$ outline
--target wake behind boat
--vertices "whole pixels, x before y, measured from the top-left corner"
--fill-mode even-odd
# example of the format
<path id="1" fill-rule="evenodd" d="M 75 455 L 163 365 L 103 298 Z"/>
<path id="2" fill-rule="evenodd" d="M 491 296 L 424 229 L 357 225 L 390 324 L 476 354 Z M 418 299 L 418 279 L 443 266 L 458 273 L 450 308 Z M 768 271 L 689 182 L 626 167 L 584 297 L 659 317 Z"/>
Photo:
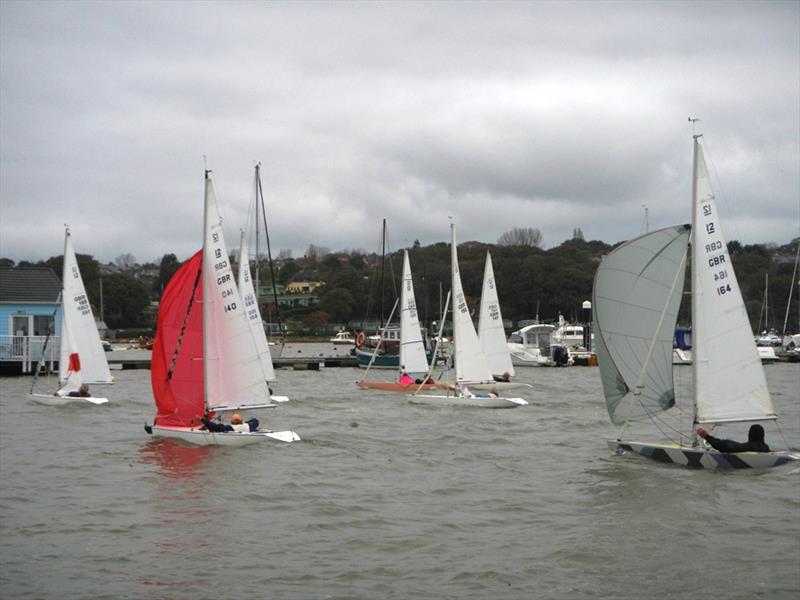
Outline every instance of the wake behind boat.
<path id="1" fill-rule="evenodd" d="M 606 404 L 612 423 L 625 426 L 637 420 L 652 419 L 662 432 L 669 428 L 680 434 L 680 427 L 664 422 L 661 415 L 675 406 L 673 375 L 673 339 L 683 288 L 690 229 L 694 236 L 691 247 L 691 277 L 693 357 L 693 425 L 777 420 L 767 387 L 764 371 L 752 338 L 751 328 L 720 224 L 719 214 L 697 135 L 694 144 L 693 224 L 657 230 L 625 243 L 606 256 L 596 272 L 593 292 L 597 353 Z M 704 468 L 758 468 L 776 466 L 800 459 L 799 452 L 720 452 L 703 446 L 694 431 L 669 443 L 637 442 L 620 438 L 607 444 L 618 453 L 633 452 L 657 461 Z"/>
<path id="2" fill-rule="evenodd" d="M 151 364 L 151 380 L 157 411 L 154 425 L 144 427 L 148 433 L 199 445 L 244 445 L 268 439 L 290 442 L 300 440 L 299 436 L 291 431 L 276 432 L 258 429 L 248 431 L 210 432 L 202 422 L 217 413 L 251 411 L 272 407 L 268 385 L 269 373 L 250 326 L 229 262 L 212 182 L 207 170 L 205 180 L 204 247 L 181 266 L 165 288 L 158 311 L 158 323 Z"/>

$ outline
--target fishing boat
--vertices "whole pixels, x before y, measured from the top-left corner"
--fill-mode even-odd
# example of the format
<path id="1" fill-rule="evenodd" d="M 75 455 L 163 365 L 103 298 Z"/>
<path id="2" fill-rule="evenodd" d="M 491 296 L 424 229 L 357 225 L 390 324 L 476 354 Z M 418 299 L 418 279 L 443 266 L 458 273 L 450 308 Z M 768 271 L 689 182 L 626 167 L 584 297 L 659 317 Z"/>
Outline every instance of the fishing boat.
<path id="1" fill-rule="evenodd" d="M 109 384 L 113 381 L 94 317 L 84 286 L 68 226 L 65 233 L 62 279 L 62 288 L 59 304 L 62 314 L 58 388 L 53 394 L 44 394 L 34 393 L 38 375 L 43 365 L 37 367 L 29 397 L 36 402 L 51 405 L 60 405 L 70 403 L 104 404 L 108 402 L 107 398 L 82 395 L 88 384 Z M 46 354 L 43 349 L 42 358 Z"/>
<path id="2" fill-rule="evenodd" d="M 154 435 L 171 438 L 198 445 L 245 445 L 268 439 L 289 442 L 301 439 L 294 431 L 211 432 L 204 427 L 202 419 L 233 412 L 249 412 L 275 406 L 271 401 L 264 365 L 230 266 L 210 172 L 205 172 L 204 247 L 181 266 L 166 286 L 158 309 L 157 328 L 151 363 L 151 381 L 157 412 L 153 425 L 145 425 L 145 430 Z"/>
<path id="3" fill-rule="evenodd" d="M 418 404 L 468 406 L 490 408 L 513 408 L 528 404 L 525 399 L 501 396 L 501 382 L 495 382 L 483 352 L 471 318 L 463 289 L 459 271 L 455 231 L 455 225 L 451 223 L 451 266 L 453 309 L 453 341 L 454 347 L 453 360 L 455 368 L 455 383 L 446 389 L 445 393 L 433 394 L 417 393 L 409 396 L 409 401 Z M 477 386 L 488 386 L 490 391 L 480 390 Z"/>
<path id="4" fill-rule="evenodd" d="M 415 392 L 421 389 L 425 390 L 436 389 L 436 384 L 422 382 L 427 381 L 430 368 L 423 340 L 415 298 L 413 283 L 408 251 L 404 249 L 400 307 L 400 335 L 398 368 L 396 381 L 371 381 L 366 379 L 371 365 L 368 363 L 364 378 L 356 384 L 360 389 L 367 389 L 394 392 Z M 373 354 L 373 361 L 377 356 L 377 347 Z"/>
<path id="5" fill-rule="evenodd" d="M 755 349 L 748 317 L 731 263 L 698 136 L 694 136 L 693 205 L 692 225 L 675 226 L 655 231 L 625 243 L 606 256 L 596 272 L 593 292 L 597 357 L 610 421 L 625 427 L 631 422 L 650 419 L 663 431 L 670 426 L 678 438 L 666 444 L 629 440 L 621 435 L 607 444 L 618 453 L 634 453 L 662 462 L 700 468 L 730 469 L 771 467 L 800 459 L 800 453 L 790 451 L 722 453 L 702 445 L 693 428 L 699 424 L 723 424 L 777 419 L 767 387 L 763 366 Z M 691 247 L 691 277 L 693 360 L 692 432 L 688 434 L 665 420 L 675 405 L 672 355 L 674 334 L 683 288 L 690 232 L 694 232 Z"/>

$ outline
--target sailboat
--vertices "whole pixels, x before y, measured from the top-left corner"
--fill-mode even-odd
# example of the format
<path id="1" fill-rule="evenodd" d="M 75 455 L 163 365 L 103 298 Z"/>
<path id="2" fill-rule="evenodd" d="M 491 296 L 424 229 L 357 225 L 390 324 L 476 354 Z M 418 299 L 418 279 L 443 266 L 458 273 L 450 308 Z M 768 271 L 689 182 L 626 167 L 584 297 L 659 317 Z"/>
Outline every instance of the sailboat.
<path id="1" fill-rule="evenodd" d="M 252 411 L 273 406 L 256 340 L 251 331 L 246 312 L 230 265 L 210 172 L 206 171 L 205 180 L 204 247 L 181 266 L 166 286 L 159 306 L 157 328 L 151 363 L 151 381 L 157 412 L 153 425 L 145 425 L 146 432 L 159 436 L 173 438 L 199 445 L 244 445 L 268 439 L 290 442 L 301 439 L 294 431 L 212 432 L 202 427 L 202 417 L 223 413 Z"/>
<path id="2" fill-rule="evenodd" d="M 102 383 L 107 384 L 113 381 L 78 265 L 69 230 L 66 226 L 65 234 L 62 279 L 62 291 L 60 297 L 60 305 L 62 312 L 62 330 L 59 363 L 59 387 L 53 395 L 32 393 L 36 383 L 36 375 L 30 394 L 30 398 L 40 403 L 55 405 L 74 403 L 104 404 L 108 402 L 108 398 L 70 395 L 78 392 L 84 384 Z M 36 369 L 37 376 L 40 369 Z"/>
<path id="3" fill-rule="evenodd" d="M 426 390 L 435 389 L 437 384 L 425 383 L 414 383 L 418 380 L 425 381 L 429 372 L 428 358 L 423 341 L 415 298 L 408 251 L 404 250 L 401 294 L 400 303 L 400 336 L 398 381 L 391 382 L 383 381 L 367 381 L 366 376 L 356 384 L 359 388 L 395 392 L 414 392 L 420 389 Z M 404 374 L 409 377 L 404 381 Z"/>
<path id="4" fill-rule="evenodd" d="M 451 223 L 451 266 L 453 309 L 454 362 L 456 377 L 455 385 L 447 389 L 447 394 L 431 395 L 417 393 L 409 396 L 409 402 L 420 404 L 472 406 L 490 408 L 512 408 L 528 404 L 524 399 L 500 396 L 483 352 L 469 312 L 462 286 L 458 263 L 455 230 L 455 225 Z M 480 391 L 477 386 L 487 386 L 494 391 Z M 472 393 L 469 388 L 478 390 Z"/>
<path id="5" fill-rule="evenodd" d="M 256 345 L 260 364 L 264 378 L 267 383 L 272 402 L 285 402 L 290 399 L 286 396 L 273 395 L 269 383 L 276 381 L 276 376 L 255 290 L 253 285 L 249 262 L 249 256 L 246 239 L 246 232 L 242 231 L 240 244 L 237 282 L 248 324 Z M 258 230 L 258 193 L 260 188 L 259 165 L 256 165 L 255 188 L 256 192 L 255 201 L 255 226 Z"/>
<path id="6" fill-rule="evenodd" d="M 525 383 L 511 382 L 510 378 L 514 376 L 515 372 L 505 334 L 499 300 L 495 282 L 491 253 L 487 251 L 482 288 L 479 317 L 478 334 L 480 345 L 490 371 L 495 381 L 491 384 L 493 388 L 506 390 L 533 386 Z M 474 389 L 485 389 L 487 384 L 478 384 Z M 503 377 L 503 382 L 497 379 Z"/>
<path id="7" fill-rule="evenodd" d="M 607 408 L 612 423 L 625 426 L 632 421 L 652 419 L 663 432 L 661 414 L 675 406 L 672 357 L 673 338 L 683 287 L 690 231 L 694 233 L 691 248 L 691 279 L 694 387 L 692 424 L 719 424 L 777 419 L 767 388 L 765 374 L 754 345 L 747 314 L 732 266 L 698 136 L 694 138 L 693 224 L 667 227 L 626 242 L 606 256 L 596 272 L 593 293 L 597 354 Z M 702 446 L 693 432 L 689 444 L 682 433 L 675 443 L 640 442 L 619 438 L 607 444 L 618 453 L 632 452 L 662 462 L 700 468 L 755 468 L 776 466 L 800 458 L 800 454 L 786 451 L 765 453 L 722 453 Z"/>

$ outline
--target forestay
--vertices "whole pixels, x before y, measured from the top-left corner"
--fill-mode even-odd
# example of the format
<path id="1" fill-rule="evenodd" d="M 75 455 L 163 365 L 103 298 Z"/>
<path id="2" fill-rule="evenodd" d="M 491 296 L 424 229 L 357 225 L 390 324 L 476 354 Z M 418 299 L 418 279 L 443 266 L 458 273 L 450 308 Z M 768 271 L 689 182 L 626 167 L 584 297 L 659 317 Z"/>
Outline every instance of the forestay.
<path id="1" fill-rule="evenodd" d="M 675 397 L 672 374 L 672 356 L 673 336 L 683 288 L 686 252 L 690 227 L 685 225 L 655 231 L 625 243 L 605 257 L 596 273 L 593 293 L 596 350 L 607 407 L 612 422 L 618 424 L 647 417 L 668 409 L 674 405 Z"/>
<path id="2" fill-rule="evenodd" d="M 693 367 L 697 413 L 697 422 L 715 422 L 757 420 L 777 418 L 770 398 L 762 365 L 753 338 L 750 324 L 720 224 L 719 213 L 701 148 L 696 136 L 694 146 L 694 162 L 693 217 L 694 233 L 692 249 L 692 303 Z"/>
<path id="3" fill-rule="evenodd" d="M 463 290 L 459 271 L 455 230 L 455 225 L 451 223 L 451 262 L 453 309 L 453 325 L 455 344 L 455 356 L 456 378 L 457 382 L 483 382 L 493 380 L 492 375 L 486 363 L 472 320 Z"/>
<path id="4" fill-rule="evenodd" d="M 429 367 L 423 342 L 415 299 L 413 284 L 408 252 L 404 250 L 403 275 L 401 294 L 400 331 L 401 340 L 400 345 L 400 368 L 408 373 L 427 373 Z"/>
<path id="5" fill-rule="evenodd" d="M 494 375 L 502 375 L 506 373 L 513 377 L 515 373 L 509 351 L 505 333 L 498 295 L 495 283 L 491 254 L 487 251 L 480 306 L 478 333 L 479 340 L 490 371 Z"/>

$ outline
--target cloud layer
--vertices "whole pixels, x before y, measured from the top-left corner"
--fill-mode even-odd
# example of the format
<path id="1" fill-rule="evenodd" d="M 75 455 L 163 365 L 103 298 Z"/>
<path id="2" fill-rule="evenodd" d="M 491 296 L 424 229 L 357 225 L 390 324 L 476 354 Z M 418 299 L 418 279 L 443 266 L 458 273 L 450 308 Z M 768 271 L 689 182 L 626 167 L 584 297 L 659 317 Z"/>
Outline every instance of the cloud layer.
<path id="1" fill-rule="evenodd" d="M 686 117 L 699 117 L 717 195 L 728 213 L 727 236 L 746 242 L 786 242 L 800 234 L 800 10 L 797 2 L 270 3 L 2 2 L 0 16 L 0 256 L 41 259 L 61 252 L 64 222 L 71 224 L 76 250 L 106 261 L 129 251 L 144 263 L 171 251 L 186 259 L 201 243 L 204 156 L 214 175 L 231 246 L 235 245 L 252 199 L 253 165 L 260 161 L 273 251 L 290 247 L 297 257 L 310 245 L 376 250 L 381 219 L 387 218 L 393 248 L 447 240 L 449 215 L 458 222 L 460 239 L 493 242 L 512 227 L 538 227 L 547 246 L 558 245 L 580 226 L 586 237 L 614 243 L 642 232 L 646 204 L 652 228 L 689 221 L 692 128 Z"/>

